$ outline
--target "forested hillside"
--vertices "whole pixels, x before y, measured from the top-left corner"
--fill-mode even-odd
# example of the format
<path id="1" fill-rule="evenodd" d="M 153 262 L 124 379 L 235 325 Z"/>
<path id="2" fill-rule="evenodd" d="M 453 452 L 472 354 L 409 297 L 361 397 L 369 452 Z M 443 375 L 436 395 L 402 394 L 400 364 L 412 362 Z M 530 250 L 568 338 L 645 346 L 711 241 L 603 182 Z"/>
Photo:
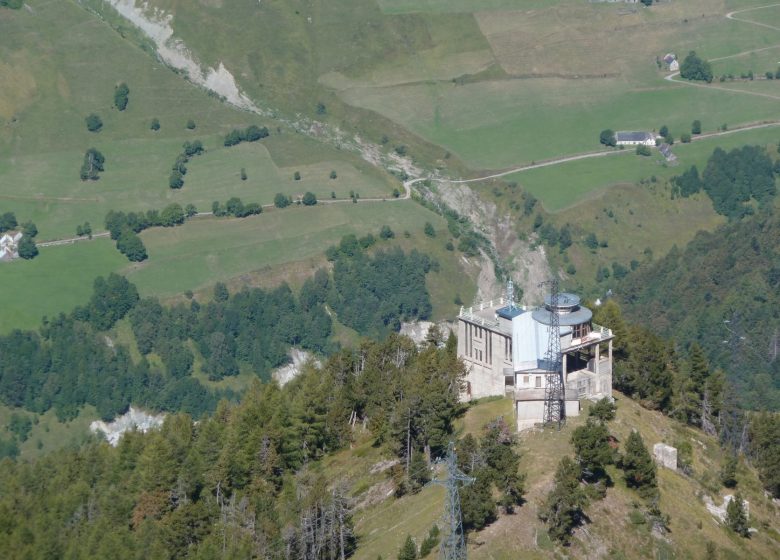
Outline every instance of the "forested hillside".
<path id="1" fill-rule="evenodd" d="M 751 217 L 726 225 L 712 233 L 699 233 L 687 247 L 673 250 L 658 262 L 643 266 L 631 274 L 622 285 L 618 295 L 626 304 L 626 317 L 684 345 L 699 342 L 712 362 L 725 370 L 745 405 L 750 408 L 780 410 L 780 273 L 780 213 L 768 209 Z"/>
<path id="2" fill-rule="evenodd" d="M 347 496 L 352 489 L 324 475 L 317 461 L 327 453 L 347 446 L 352 438 L 353 419 L 366 420 L 375 443 L 404 458 L 421 460 L 424 450 L 439 456 L 452 434 L 454 417 L 462 410 L 458 400 L 466 369 L 456 358 L 454 338 L 441 349 L 432 344 L 420 351 L 409 339 L 392 335 L 383 343 L 369 343 L 336 353 L 321 370 L 308 369 L 281 390 L 275 383 L 253 386 L 236 406 L 221 402 L 213 416 L 195 422 L 185 413 L 170 415 L 161 430 L 150 434 L 128 433 L 116 448 L 96 442 L 76 451 L 58 451 L 32 463 L 5 461 L 0 469 L 0 547 L 7 558 L 229 558 L 233 557 L 334 559 L 350 556 L 357 545 Z"/>
<path id="3" fill-rule="evenodd" d="M 46 321 L 38 332 L 16 330 L 0 339 L 0 399 L 4 404 L 43 413 L 54 407 L 59 419 L 73 419 L 84 404 L 92 404 L 105 420 L 125 411 L 131 403 L 158 410 L 187 412 L 196 417 L 213 410 L 219 397 L 235 395 L 208 390 L 193 376 L 195 362 L 212 382 L 247 371 L 269 382 L 271 370 L 287 363 L 289 350 L 293 345 L 326 356 L 339 348 L 331 339 L 334 312 L 346 326 L 355 328 L 365 336 L 384 337 L 400 328 L 401 321 L 427 318 L 432 308 L 424 277 L 437 264 L 415 250 L 408 254 L 397 248 L 369 255 L 365 250 L 376 242 L 372 234 L 358 242 L 350 235 L 329 252 L 335 261 L 333 274 L 323 268 L 303 284 L 299 297 L 285 284 L 271 290 L 245 289 L 231 295 L 224 284 L 216 284 L 211 301 L 199 302 L 196 298 L 167 308 L 154 298 L 140 299 L 136 287 L 118 274 L 96 278 L 92 297 L 86 305 Z M 128 315 L 134 339 L 129 345 L 114 341 L 110 329 Z M 136 348 L 141 359 L 131 358 Z M 401 282 L 394 275 L 403 272 Z"/>

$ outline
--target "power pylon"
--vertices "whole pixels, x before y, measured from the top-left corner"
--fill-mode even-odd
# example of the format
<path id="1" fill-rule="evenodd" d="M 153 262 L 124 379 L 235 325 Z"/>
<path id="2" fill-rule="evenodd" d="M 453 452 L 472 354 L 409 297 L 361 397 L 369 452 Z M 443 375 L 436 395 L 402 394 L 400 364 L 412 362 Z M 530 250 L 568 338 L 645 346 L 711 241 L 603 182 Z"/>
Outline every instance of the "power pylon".
<path id="1" fill-rule="evenodd" d="M 545 393 L 543 419 L 545 427 L 556 425 L 559 430 L 565 422 L 565 387 L 563 378 L 560 339 L 560 326 L 558 310 L 559 304 L 559 289 L 558 280 L 554 278 L 539 285 L 550 287 L 549 316 L 550 320 L 548 346 L 545 358 L 545 366 L 548 371 Z"/>
<path id="2" fill-rule="evenodd" d="M 433 478 L 430 484 L 438 484 L 446 488 L 445 516 L 449 531 L 442 538 L 439 556 L 441 560 L 466 560 L 467 552 L 462 524 L 462 516 L 459 492 L 459 485 L 469 485 L 474 482 L 475 478 L 468 476 L 458 468 L 454 443 L 450 441 L 447 454 L 443 462 L 447 471 L 447 476 L 443 479 Z"/>

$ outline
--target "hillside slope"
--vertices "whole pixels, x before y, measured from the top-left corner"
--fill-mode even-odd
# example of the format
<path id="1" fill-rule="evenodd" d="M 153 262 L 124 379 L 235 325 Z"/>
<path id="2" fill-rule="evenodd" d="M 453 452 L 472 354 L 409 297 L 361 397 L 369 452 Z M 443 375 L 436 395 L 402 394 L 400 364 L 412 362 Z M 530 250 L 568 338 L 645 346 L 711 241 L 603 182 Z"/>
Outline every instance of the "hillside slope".
<path id="1" fill-rule="evenodd" d="M 475 559 L 560 558 L 562 554 L 576 558 L 707 558 L 709 542 L 714 544 L 719 558 L 774 558 L 780 553 L 780 528 L 777 523 L 778 506 L 765 496 L 754 471 L 742 462 L 738 472 L 738 488 L 750 503 L 750 525 L 759 531 L 749 539 L 741 539 L 717 523 L 703 503 L 707 496 L 720 505 L 724 495 L 734 492 L 720 486 L 719 475 L 724 456 L 716 441 L 697 430 L 688 428 L 656 412 L 646 410 L 617 392 L 618 417 L 609 424 L 610 431 L 622 445 L 633 428 L 638 430 L 648 448 L 659 441 L 676 446 L 685 441 L 693 448 L 691 477 L 659 467 L 660 510 L 670 516 L 669 533 L 654 533 L 639 512 L 642 501 L 634 490 L 627 489 L 620 470 L 609 466 L 609 473 L 614 483 L 603 500 L 593 502 L 586 510 L 589 521 L 576 531 L 571 548 L 561 548 L 549 541 L 544 525 L 537 517 L 540 506 L 551 485 L 554 470 L 561 456 L 573 454 L 569 439 L 574 428 L 584 423 L 584 417 L 572 418 L 561 432 L 541 431 L 519 434 L 519 447 L 522 453 L 521 470 L 527 473 L 525 503 L 511 515 L 503 515 L 486 529 L 468 536 L 469 557 Z M 419 544 L 433 524 L 440 523 L 443 512 L 443 493 L 439 487 L 427 487 L 418 494 L 397 499 L 389 498 L 358 513 L 356 519 L 359 546 L 355 558 L 370 560 L 394 557 L 407 535 L 412 535 Z M 483 424 L 499 414 L 511 415 L 511 402 L 501 400 L 478 404 L 469 410 L 461 426 L 463 433 L 480 432 Z M 353 463 L 374 461 L 376 457 L 363 458 L 368 448 L 364 446 L 343 453 L 333 464 L 340 466 L 351 464 L 349 472 L 359 471 Z M 381 486 L 371 487 L 364 478 L 358 487 L 368 496 Z"/>
<path id="2" fill-rule="evenodd" d="M 627 278 L 617 295 L 626 303 L 626 315 L 635 322 L 642 322 L 664 335 L 686 343 L 697 342 L 704 347 L 713 363 L 725 369 L 744 395 L 745 403 L 752 408 L 778 409 L 780 405 L 780 294 L 780 212 L 770 209 L 751 218 L 724 226 L 712 233 L 700 233 L 686 248 L 674 250 L 658 262 L 641 268 Z"/>

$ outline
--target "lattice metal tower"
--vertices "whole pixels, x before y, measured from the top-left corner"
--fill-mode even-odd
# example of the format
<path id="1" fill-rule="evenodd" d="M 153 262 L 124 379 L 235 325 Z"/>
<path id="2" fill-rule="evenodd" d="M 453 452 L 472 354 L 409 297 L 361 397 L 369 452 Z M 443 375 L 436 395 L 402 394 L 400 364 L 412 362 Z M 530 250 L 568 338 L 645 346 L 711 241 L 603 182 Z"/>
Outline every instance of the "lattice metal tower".
<path id="1" fill-rule="evenodd" d="M 459 485 L 468 485 L 474 482 L 475 478 L 468 476 L 458 468 L 454 442 L 449 442 L 447 455 L 444 461 L 448 476 L 444 479 L 433 478 L 430 483 L 444 486 L 446 490 L 445 514 L 448 530 L 442 539 L 439 556 L 441 560 L 466 560 L 467 552 L 462 524 L 462 517 L 459 492 Z"/>
<path id="2" fill-rule="evenodd" d="M 546 427 L 556 425 L 559 430 L 565 422 L 565 387 L 563 378 L 560 339 L 559 304 L 559 287 L 557 278 L 541 283 L 540 286 L 550 286 L 549 308 L 550 316 L 548 347 L 545 357 L 546 365 L 549 372 L 545 389 L 545 394 L 543 420 Z"/>

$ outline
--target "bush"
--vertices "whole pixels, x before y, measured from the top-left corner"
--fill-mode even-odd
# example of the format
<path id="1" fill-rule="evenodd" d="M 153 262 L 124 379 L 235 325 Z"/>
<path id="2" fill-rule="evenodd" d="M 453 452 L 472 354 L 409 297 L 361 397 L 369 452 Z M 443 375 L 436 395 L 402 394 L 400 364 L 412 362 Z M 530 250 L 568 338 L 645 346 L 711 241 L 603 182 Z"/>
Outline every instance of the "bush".
<path id="1" fill-rule="evenodd" d="M 337 172 L 334 170 L 333 169 L 330 173 L 329 177 L 332 181 L 333 180 L 337 179 Z"/>
<path id="2" fill-rule="evenodd" d="M 103 124 L 102 120 L 97 114 L 93 113 L 87 116 L 85 120 L 88 131 L 93 132 L 98 132 L 102 128 Z"/>
<path id="3" fill-rule="evenodd" d="M 294 172 L 294 176 L 293 177 L 295 181 L 300 181 L 301 179 L 301 175 L 299 171 L 295 171 L 297 172 Z"/>
<path id="4" fill-rule="evenodd" d="M 186 124 L 186 128 L 190 130 L 194 130 L 196 128 L 196 124 L 194 120 L 190 119 L 189 119 Z"/>
<path id="5" fill-rule="evenodd" d="M 182 173 L 178 170 L 173 170 L 169 177 L 169 187 L 172 189 L 179 189 L 184 185 L 183 177 Z"/>
<path id="6" fill-rule="evenodd" d="M 598 401 L 589 408 L 589 416 L 597 418 L 600 422 L 605 423 L 614 419 L 616 414 L 616 405 L 607 396 Z"/>
<path id="7" fill-rule="evenodd" d="M 425 235 L 432 238 L 436 237 L 436 233 L 434 228 L 432 224 L 430 222 L 426 222 L 424 227 L 424 231 Z"/>
<path id="8" fill-rule="evenodd" d="M 690 51 L 683 61 L 680 66 L 680 75 L 682 78 L 690 80 L 712 82 L 713 76 L 711 66 L 707 61 L 703 60 L 696 55 L 695 51 Z"/>
<path id="9" fill-rule="evenodd" d="M 312 206 L 317 204 L 317 199 L 315 194 L 311 192 L 307 192 L 303 195 L 302 202 L 303 204 L 307 206 Z"/>
<path id="10" fill-rule="evenodd" d="M 165 227 L 170 227 L 184 223 L 185 219 L 185 211 L 178 203 L 172 203 L 164 208 L 161 213 L 160 216 L 161 225 Z"/>
<path id="11" fill-rule="evenodd" d="M 600 133 L 599 140 L 601 144 L 612 147 L 616 146 L 616 139 L 614 131 L 610 129 L 605 129 Z"/>
<path id="12" fill-rule="evenodd" d="M 114 103 L 119 111 L 124 111 L 127 107 L 129 96 L 129 89 L 126 83 L 123 82 L 116 86 L 114 96 Z"/>
<path id="13" fill-rule="evenodd" d="M 242 181 L 246 181 L 247 180 L 247 176 L 245 168 L 241 168 L 240 173 L 240 177 Z"/>
<path id="14" fill-rule="evenodd" d="M 699 120 L 694 120 L 692 123 L 691 130 L 691 134 L 692 134 L 696 135 L 701 134 L 702 129 L 701 126 L 701 121 Z"/>
<path id="15" fill-rule="evenodd" d="M 383 225 L 380 230 L 380 231 L 379 235 L 381 239 L 387 240 L 395 237 L 395 235 L 392 229 L 387 225 Z"/>
<path id="16" fill-rule="evenodd" d="M 737 492 L 727 506 L 726 511 L 726 526 L 739 535 L 743 537 L 749 537 L 749 530 L 747 518 L 745 511 L 744 504 L 741 494 Z"/>
<path id="17" fill-rule="evenodd" d="M 236 145 L 242 142 L 255 142 L 270 135 L 267 127 L 259 127 L 255 125 L 251 125 L 245 129 L 234 129 L 229 133 L 226 136 L 224 140 L 224 146 L 228 147 Z"/>
<path id="18" fill-rule="evenodd" d="M 132 262 L 140 262 L 147 259 L 148 256 L 144 244 L 138 235 L 127 227 L 121 233 L 117 241 L 117 248 L 122 253 Z"/>
<path id="19" fill-rule="evenodd" d="M 645 145 L 636 145 L 636 154 L 641 156 L 645 156 L 646 157 L 651 155 L 651 151 L 649 147 Z"/>
<path id="20" fill-rule="evenodd" d="M 155 118 L 153 118 L 150 125 L 150 129 L 154 131 L 158 131 L 160 128 L 160 123 L 159 119 Z"/>
<path id="21" fill-rule="evenodd" d="M 104 167 L 105 159 L 101 152 L 94 148 L 90 148 L 85 154 L 82 166 L 80 172 L 80 177 L 82 181 L 92 180 L 93 181 L 99 179 L 99 172 L 104 171 Z"/>
<path id="22" fill-rule="evenodd" d="M 274 203 L 275 207 L 280 208 L 284 208 L 290 205 L 291 201 L 288 196 L 287 196 L 282 193 L 277 193 L 274 198 Z"/>
<path id="23" fill-rule="evenodd" d="M 683 133 L 680 138 L 681 142 L 684 143 L 690 143 L 692 138 L 691 135 L 692 134 Z"/>
<path id="24" fill-rule="evenodd" d="M 18 253 L 20 257 L 26 260 L 32 259 L 38 255 L 38 250 L 36 245 L 33 239 L 25 235 L 21 239 L 18 245 Z"/>
<path id="25" fill-rule="evenodd" d="M 440 537 L 440 531 L 437 525 L 433 525 L 425 539 L 421 543 L 419 556 L 421 559 L 424 558 L 434 550 L 439 543 Z"/>

